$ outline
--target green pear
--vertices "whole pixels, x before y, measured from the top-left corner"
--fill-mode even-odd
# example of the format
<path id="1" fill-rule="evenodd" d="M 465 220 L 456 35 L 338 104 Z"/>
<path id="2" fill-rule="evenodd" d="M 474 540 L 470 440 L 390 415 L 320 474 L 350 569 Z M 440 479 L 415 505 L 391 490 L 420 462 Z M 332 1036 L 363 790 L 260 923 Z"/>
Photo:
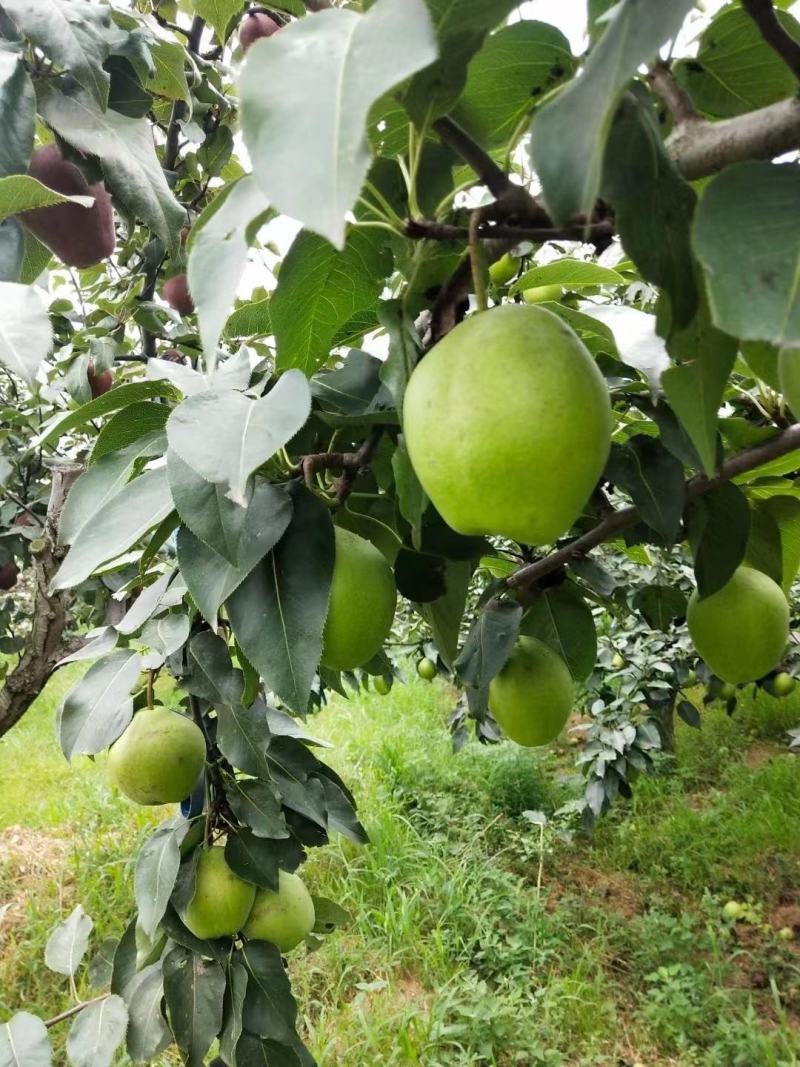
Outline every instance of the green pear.
<path id="1" fill-rule="evenodd" d="M 527 289 L 522 292 L 523 301 L 527 304 L 536 304 L 546 302 L 556 302 L 560 300 L 563 295 L 563 289 L 561 285 L 553 284 L 533 287 Z"/>
<path id="2" fill-rule="evenodd" d="M 197 864 L 194 894 L 183 917 L 184 924 L 194 936 L 202 940 L 231 936 L 243 929 L 252 909 L 256 895 L 256 886 L 245 881 L 233 872 L 226 862 L 223 846 L 215 845 L 202 852 Z"/>
<path id="3" fill-rule="evenodd" d="M 574 689 L 570 672 L 561 658 L 538 639 L 522 636 L 517 641 L 507 662 L 489 685 L 489 710 L 510 739 L 523 746 L 540 746 L 554 740 L 562 730 L 573 707 Z"/>
<path id="4" fill-rule="evenodd" d="M 352 670 L 365 664 L 379 652 L 390 631 L 395 612 L 397 595 L 393 574 L 385 557 L 372 543 L 348 530 L 335 527 L 335 557 L 328 611 L 324 629 L 321 663 L 332 670 Z"/>
<path id="5" fill-rule="evenodd" d="M 557 316 L 543 308 L 509 304 L 472 315 L 441 340 L 415 368 L 406 391 L 403 410 L 405 438 L 411 461 L 423 487 L 440 514 L 452 528 L 465 535 L 500 534 L 523 544 L 548 545 L 572 526 L 599 480 L 610 449 L 611 420 L 609 394 L 604 380 L 592 357 L 572 330 Z"/>
<path id="6" fill-rule="evenodd" d="M 437 673 L 436 664 L 430 659 L 426 657 L 417 662 L 417 672 L 420 677 L 428 681 L 433 680 Z"/>
<path id="7" fill-rule="evenodd" d="M 315 911 L 313 901 L 302 879 L 297 875 L 280 870 L 279 875 L 279 887 L 277 892 L 259 888 L 251 913 L 242 932 L 247 938 L 268 941 L 276 945 L 282 953 L 289 952 L 303 941 L 311 932 L 315 924 Z"/>
<path id="8" fill-rule="evenodd" d="M 139 804 L 150 805 L 179 802 L 189 795 L 204 767 L 206 748 L 202 731 L 193 721 L 182 715 L 159 706 L 138 712 L 122 735 L 109 750 L 108 769 L 111 781 L 125 796 Z"/>
<path id="9" fill-rule="evenodd" d="M 737 684 L 757 680 L 773 669 L 782 657 L 789 635 L 789 607 L 784 593 L 772 579 L 751 567 L 741 566 L 734 573 L 728 583 L 715 593 L 701 599 L 696 590 L 690 597 L 687 614 L 689 632 L 696 649 L 714 673 L 725 682 Z"/>
<path id="10" fill-rule="evenodd" d="M 492 283 L 497 286 L 504 286 L 515 276 L 519 268 L 519 261 L 508 253 L 505 254 L 489 266 L 489 274 Z"/>

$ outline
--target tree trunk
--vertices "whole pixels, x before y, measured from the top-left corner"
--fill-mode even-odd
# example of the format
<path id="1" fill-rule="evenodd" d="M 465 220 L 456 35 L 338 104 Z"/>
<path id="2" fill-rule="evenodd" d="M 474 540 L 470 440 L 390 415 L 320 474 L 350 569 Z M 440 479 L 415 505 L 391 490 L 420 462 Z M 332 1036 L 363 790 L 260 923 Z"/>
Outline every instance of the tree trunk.
<path id="1" fill-rule="evenodd" d="M 74 595 L 71 591 L 49 592 L 50 584 L 59 566 L 65 550 L 59 548 L 57 534 L 59 521 L 69 490 L 83 469 L 80 465 L 65 465 L 55 469 L 43 536 L 30 544 L 34 574 L 34 613 L 27 645 L 17 665 L 8 675 L 0 694 L 0 738 L 18 722 L 42 690 L 61 658 L 69 652 L 63 637 Z"/>

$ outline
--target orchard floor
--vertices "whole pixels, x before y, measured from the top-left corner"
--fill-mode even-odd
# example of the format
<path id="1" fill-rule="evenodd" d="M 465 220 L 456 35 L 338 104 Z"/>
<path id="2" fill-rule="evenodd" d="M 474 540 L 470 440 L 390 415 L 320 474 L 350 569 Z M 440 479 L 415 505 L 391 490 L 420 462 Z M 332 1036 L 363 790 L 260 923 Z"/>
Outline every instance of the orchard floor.
<path id="1" fill-rule="evenodd" d="M 705 712 L 702 732 L 679 728 L 677 769 L 637 783 L 634 799 L 603 821 L 594 837 L 565 842 L 521 817 L 523 810 L 552 811 L 571 791 L 572 751 L 530 753 L 506 744 L 488 750 L 475 745 L 451 756 L 446 724 L 452 696 L 446 685 L 415 680 L 384 697 L 369 695 L 332 705 L 312 723 L 312 732 L 334 742 L 332 761 L 354 788 L 373 844 L 361 850 L 340 839 L 317 853 L 305 870 L 309 883 L 350 910 L 355 922 L 313 955 L 292 957 L 291 966 L 307 1039 L 322 1067 L 478 1067 L 482 1065 L 540 1067 L 786 1067 L 800 1063 L 800 756 L 787 754 L 785 729 L 800 722 L 800 693 L 781 702 L 762 695 L 728 719 L 721 711 Z M 0 743 L 0 906 L 11 903 L 0 921 L 0 1020 L 22 1006 L 48 1017 L 69 1005 L 67 982 L 43 968 L 43 949 L 50 928 L 80 900 L 96 923 L 96 940 L 119 935 L 131 908 L 133 847 L 165 813 L 134 808 L 108 791 L 100 762 L 64 763 L 52 738 L 55 707 L 70 678 L 57 678 L 25 720 Z M 721 906 L 731 898 L 746 904 L 744 922 L 724 920 Z M 794 939 L 782 940 L 777 931 L 789 927 Z"/>

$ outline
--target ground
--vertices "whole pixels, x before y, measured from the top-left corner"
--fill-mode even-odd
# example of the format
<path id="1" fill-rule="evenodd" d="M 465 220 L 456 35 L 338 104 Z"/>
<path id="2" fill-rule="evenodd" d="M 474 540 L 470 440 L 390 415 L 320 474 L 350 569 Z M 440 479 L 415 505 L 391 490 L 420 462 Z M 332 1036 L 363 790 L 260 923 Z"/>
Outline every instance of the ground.
<path id="1" fill-rule="evenodd" d="M 353 924 L 312 955 L 294 954 L 290 964 L 307 1040 L 322 1067 L 482 1067 L 789 1067 L 800 1063 L 800 759 L 787 752 L 785 730 L 800 722 L 800 694 L 783 701 L 749 696 L 730 720 L 720 708 L 705 712 L 702 731 L 679 727 L 677 767 L 637 783 L 633 803 L 622 803 L 591 837 L 562 838 L 556 823 L 544 831 L 523 817 L 523 811 L 553 811 L 573 789 L 573 748 L 527 752 L 509 744 L 451 754 L 446 725 L 454 694 L 444 682 L 426 684 L 408 671 L 409 682 L 385 697 L 369 694 L 333 704 L 313 721 L 313 733 L 334 743 L 331 761 L 354 788 L 373 844 L 361 850 L 342 840 L 317 852 L 305 873 L 311 888 L 340 902 L 353 915 Z M 57 678 L 25 719 L 0 744 L 0 1020 L 21 1006 L 49 1017 L 69 1005 L 67 981 L 47 971 L 41 961 L 49 929 L 80 900 L 96 922 L 96 941 L 119 935 L 132 906 L 132 847 L 165 812 L 137 808 L 114 795 L 105 783 L 101 759 L 66 765 L 53 740 L 54 709 L 70 678 Z M 730 898 L 745 903 L 745 922 L 727 922 L 721 908 Z"/>

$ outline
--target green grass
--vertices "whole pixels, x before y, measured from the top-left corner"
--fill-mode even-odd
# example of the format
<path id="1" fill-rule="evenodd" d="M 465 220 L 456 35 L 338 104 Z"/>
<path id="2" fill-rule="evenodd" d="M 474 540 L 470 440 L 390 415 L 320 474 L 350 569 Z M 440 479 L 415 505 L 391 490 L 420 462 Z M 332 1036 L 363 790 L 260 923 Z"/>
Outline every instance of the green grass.
<path id="1" fill-rule="evenodd" d="M 745 696 L 732 719 L 717 709 L 705 710 L 702 732 L 679 728 L 676 769 L 638 782 L 632 803 L 617 807 L 591 838 L 562 839 L 554 826 L 543 833 L 521 816 L 528 809 L 552 811 L 571 793 L 572 753 L 472 745 L 453 757 L 445 725 L 454 697 L 445 685 L 414 680 L 389 694 L 336 701 L 312 723 L 312 732 L 335 743 L 329 759 L 355 789 L 372 845 L 360 849 L 341 839 L 314 853 L 304 875 L 313 889 L 345 906 L 355 921 L 311 955 L 293 955 L 291 969 L 307 1039 L 322 1067 L 481 1067 L 598 1067 L 637 1063 L 692 1067 L 787 1067 L 800 1063 L 800 941 L 782 942 L 777 928 L 800 920 L 800 766 L 785 750 L 785 729 L 800 722 L 800 700 Z M 0 1018 L 23 1006 L 48 1017 L 69 1004 L 67 985 L 40 963 L 49 929 L 80 900 L 96 921 L 96 939 L 119 935 L 131 908 L 131 859 L 137 843 L 164 813 L 138 809 L 111 794 L 104 782 L 102 761 L 65 764 L 53 740 L 54 705 L 69 679 L 59 679 L 0 746 L 0 903 L 15 902 L 0 929 Z M 722 917 L 722 904 L 732 897 L 747 904 L 747 921 L 733 926 Z"/>

